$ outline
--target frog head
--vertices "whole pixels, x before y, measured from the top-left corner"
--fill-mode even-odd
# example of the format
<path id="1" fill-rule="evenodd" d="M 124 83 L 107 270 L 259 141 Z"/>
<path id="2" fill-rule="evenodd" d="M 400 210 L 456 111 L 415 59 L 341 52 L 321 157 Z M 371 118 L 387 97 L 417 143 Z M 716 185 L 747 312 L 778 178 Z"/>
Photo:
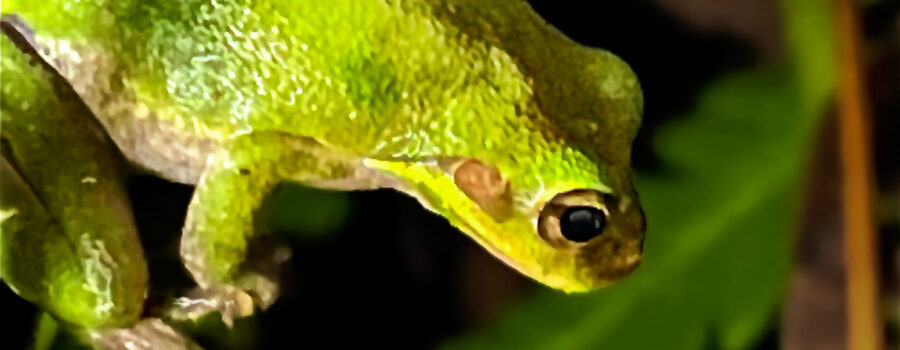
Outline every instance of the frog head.
<path id="1" fill-rule="evenodd" d="M 507 179 L 499 169 L 476 160 L 462 160 L 449 170 L 459 193 L 450 192 L 455 199 L 445 202 L 450 206 L 440 209 L 442 214 L 451 218 L 451 222 L 509 265 L 526 275 L 551 287 L 571 292 L 587 291 L 603 287 L 626 276 L 637 267 L 641 259 L 645 222 L 628 174 L 607 168 L 602 181 L 583 181 L 582 174 L 570 173 L 548 174 L 532 167 L 527 167 L 537 175 L 535 182 L 524 180 L 520 177 Z M 544 166 L 549 166 L 548 173 L 565 167 L 546 162 Z"/>
<path id="2" fill-rule="evenodd" d="M 471 125 L 492 131 L 499 130 L 497 134 L 474 133 L 485 140 L 466 140 L 471 146 L 455 155 L 415 161 L 366 161 L 370 167 L 383 169 L 399 178 L 404 185 L 400 189 L 417 197 L 424 206 L 441 215 L 497 257 L 523 274 L 551 287 L 569 292 L 583 292 L 603 287 L 626 276 L 637 267 L 641 259 L 645 222 L 632 182 L 630 147 L 640 122 L 642 96 L 635 75 L 625 63 L 605 51 L 587 50 L 581 64 L 569 77 L 567 90 L 553 89 L 561 85 L 535 79 L 531 87 L 536 94 L 519 108 L 513 108 L 518 115 L 481 121 L 482 125 Z M 521 125 L 518 129 L 490 124 L 499 119 L 502 123 Z"/>
<path id="3" fill-rule="evenodd" d="M 403 184 L 399 189 L 418 198 L 425 207 L 445 218 L 495 256 L 523 274 L 548 286 L 569 292 L 582 292 L 601 288 L 626 276 L 638 265 L 641 259 L 645 221 L 629 178 L 623 172 L 614 176 L 626 176 L 607 183 L 597 180 L 586 184 L 576 176 L 574 182 L 549 178 L 542 183 L 539 175 L 531 181 L 505 175 L 499 168 L 474 159 L 460 158 L 435 164 L 366 160 L 368 167 L 385 170 L 400 178 Z"/>

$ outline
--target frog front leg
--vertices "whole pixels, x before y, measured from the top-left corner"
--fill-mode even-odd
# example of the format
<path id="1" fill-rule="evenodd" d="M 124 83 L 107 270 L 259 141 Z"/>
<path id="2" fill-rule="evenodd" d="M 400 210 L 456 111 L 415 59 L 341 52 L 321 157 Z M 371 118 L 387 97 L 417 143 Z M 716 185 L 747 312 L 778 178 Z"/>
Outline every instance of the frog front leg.
<path id="1" fill-rule="evenodd" d="M 220 311 L 225 322 L 230 325 L 232 318 L 251 315 L 254 303 L 264 309 L 273 303 L 277 296 L 276 276 L 268 276 L 257 269 L 247 259 L 250 245 L 261 233 L 253 221 L 254 214 L 267 194 L 282 181 L 294 181 L 305 183 L 346 178 L 354 172 L 356 162 L 353 157 L 328 148 L 312 138 L 271 131 L 264 131 L 240 135 L 227 142 L 224 147 L 210 157 L 190 203 L 180 249 L 185 264 L 200 288 L 188 296 L 177 301 L 178 307 L 170 313 L 176 318 L 195 318 L 212 311 Z M 270 254 L 269 259 L 284 260 L 283 254 Z"/>

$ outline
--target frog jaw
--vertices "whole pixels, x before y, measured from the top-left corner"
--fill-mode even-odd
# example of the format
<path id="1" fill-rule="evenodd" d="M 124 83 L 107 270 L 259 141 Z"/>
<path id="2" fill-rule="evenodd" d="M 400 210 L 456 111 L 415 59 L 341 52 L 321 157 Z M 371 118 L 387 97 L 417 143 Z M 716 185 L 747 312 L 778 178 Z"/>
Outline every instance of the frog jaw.
<path id="1" fill-rule="evenodd" d="M 454 215 L 446 215 L 454 225 L 471 237 L 495 256 L 523 274 L 550 287 L 570 293 L 591 291 L 606 287 L 629 275 L 640 264 L 643 247 L 644 217 L 633 196 L 623 196 L 616 207 L 609 210 L 612 220 L 603 234 L 585 243 L 563 246 L 556 245 L 542 238 L 538 231 L 539 220 L 535 217 L 518 215 L 504 222 L 497 222 L 470 202 L 463 200 L 454 209 Z M 539 201 L 535 207 L 543 209 L 545 201 Z M 553 195 L 570 191 L 566 191 L 548 191 Z"/>
<path id="2" fill-rule="evenodd" d="M 590 284 L 563 274 L 556 273 L 551 270 L 568 270 L 559 265 L 551 265 L 549 269 L 542 265 L 532 256 L 525 256 L 521 254 L 512 254 L 518 250 L 505 246 L 501 246 L 492 241 L 483 238 L 487 231 L 484 225 L 479 225 L 477 221 L 471 220 L 454 225 L 484 248 L 495 257 L 525 276 L 550 287 L 570 293 L 579 292 L 586 292 L 597 288 Z M 554 249 L 549 246 L 537 249 Z M 543 241 L 534 243 L 544 245 Z M 490 231 L 495 234 L 499 231 Z"/>
<path id="3" fill-rule="evenodd" d="M 590 273 L 580 272 L 576 265 L 576 256 L 570 252 L 559 251 L 542 240 L 536 231 L 537 215 L 526 215 L 518 214 L 502 222 L 498 222 L 484 211 L 458 188 L 453 179 L 440 169 L 426 164 L 366 159 L 364 165 L 390 174 L 400 180 L 395 188 L 416 198 L 427 209 L 443 216 L 452 224 L 487 250 L 493 255 L 522 274 L 550 287 L 568 292 L 582 292 L 599 288 L 598 284 L 588 278 Z"/>

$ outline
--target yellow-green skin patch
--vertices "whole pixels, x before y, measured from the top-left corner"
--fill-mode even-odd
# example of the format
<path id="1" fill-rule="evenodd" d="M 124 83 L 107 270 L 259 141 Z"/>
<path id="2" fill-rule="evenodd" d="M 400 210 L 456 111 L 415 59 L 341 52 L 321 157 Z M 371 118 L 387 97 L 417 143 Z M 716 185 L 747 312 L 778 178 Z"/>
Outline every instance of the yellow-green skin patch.
<path id="1" fill-rule="evenodd" d="M 25 0 L 5 0 L 1 11 L 20 15 L 35 32 L 49 62 L 60 62 L 60 69 L 133 161 L 172 179 L 193 183 L 202 168 L 183 176 L 134 152 L 116 134 L 145 119 L 173 124 L 181 142 L 160 142 L 158 133 L 129 134 L 131 143 L 164 144 L 155 150 L 171 155 L 188 142 L 201 156 L 238 135 L 269 131 L 309 137 L 332 149 L 356 157 L 369 168 L 390 174 L 406 184 L 402 187 L 518 270 L 548 285 L 569 291 L 582 291 L 602 286 L 616 279 L 595 269 L 607 259 L 598 251 L 561 251 L 543 242 L 534 229 L 541 205 L 558 193 L 578 189 L 592 189 L 624 199 L 628 222 L 612 223 L 621 235 L 641 240 L 644 226 L 631 184 L 630 145 L 640 123 L 642 97 L 636 77 L 625 63 L 606 51 L 579 46 L 542 21 L 525 2 L 495 0 L 322 1 L 318 0 L 250 1 L 228 0 L 206 1 L 48 1 L 37 5 Z M 500 222 L 481 211 L 436 164 L 446 158 L 471 158 L 497 168 L 510 185 L 516 209 L 513 217 Z M 216 197 L 237 197 L 240 193 L 220 193 Z"/>

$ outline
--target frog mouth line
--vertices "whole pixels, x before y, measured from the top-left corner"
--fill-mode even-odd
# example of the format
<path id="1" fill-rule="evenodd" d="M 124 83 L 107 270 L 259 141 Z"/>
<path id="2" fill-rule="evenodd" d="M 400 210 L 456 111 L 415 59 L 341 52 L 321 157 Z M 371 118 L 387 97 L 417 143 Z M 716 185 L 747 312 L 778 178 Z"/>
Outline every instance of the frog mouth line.
<path id="1" fill-rule="evenodd" d="M 395 171 L 390 168 L 394 163 L 367 158 L 363 160 L 363 165 L 369 168 L 384 171 L 387 177 L 394 179 L 387 187 L 406 194 L 416 199 L 424 209 L 441 216 L 448 220 L 451 225 L 474 241 L 503 263 L 523 275 L 539 283 L 558 289 L 569 291 L 582 291 L 590 289 L 589 285 L 582 283 L 560 274 L 548 274 L 546 269 L 539 264 L 522 264 L 516 259 L 487 238 L 482 232 L 488 232 L 492 230 L 478 224 L 478 220 L 470 219 L 470 215 L 465 212 L 465 208 L 476 208 L 477 204 L 469 202 L 460 207 L 460 203 L 453 204 L 439 200 L 432 202 L 437 196 L 433 185 L 447 180 L 442 171 L 427 171 L 432 169 L 422 167 L 415 170 L 423 171 L 415 175 L 424 175 L 424 179 L 417 179 L 414 175 L 411 180 L 397 175 Z M 469 200 L 464 193 L 460 192 L 456 196 Z M 451 188 L 458 190 L 454 183 Z M 442 176 L 435 176 L 439 172 Z M 494 220 L 485 216 L 485 219 Z"/>
<path id="2" fill-rule="evenodd" d="M 514 259 L 489 241 L 482 238 L 478 231 L 468 221 L 462 220 L 462 227 L 457 228 L 486 250 L 493 256 L 520 274 L 541 284 L 555 288 L 564 290 L 568 292 L 573 291 L 582 291 L 590 289 L 581 283 L 573 284 L 571 279 L 555 274 L 547 274 L 544 269 L 535 269 L 527 265 L 520 264 Z"/>

